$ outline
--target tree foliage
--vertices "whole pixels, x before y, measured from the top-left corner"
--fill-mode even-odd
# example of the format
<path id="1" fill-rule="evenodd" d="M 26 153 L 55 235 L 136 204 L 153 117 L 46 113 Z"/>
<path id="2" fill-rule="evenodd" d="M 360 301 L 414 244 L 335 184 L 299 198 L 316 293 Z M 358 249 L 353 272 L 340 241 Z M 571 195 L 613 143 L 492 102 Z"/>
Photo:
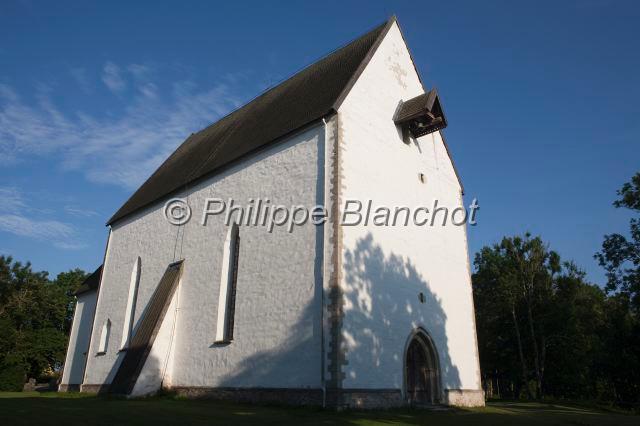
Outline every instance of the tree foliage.
<path id="1" fill-rule="evenodd" d="M 612 292 L 619 291 L 628 295 L 636 312 L 640 314 L 640 221 L 638 217 L 630 219 L 630 234 L 629 238 L 617 233 L 606 235 L 602 246 L 602 250 L 594 255 L 600 264 L 607 271 L 607 291 Z M 617 193 L 620 198 L 613 203 L 616 208 L 626 208 L 636 214 L 640 213 L 640 172 L 634 175 L 630 182 L 625 183 Z"/>
<path id="2" fill-rule="evenodd" d="M 561 262 L 560 256 L 548 248 L 539 237 L 533 238 L 527 234 L 503 239 L 499 244 L 484 248 L 476 255 L 474 263 L 473 286 L 476 310 L 481 369 L 486 390 L 491 396 L 516 398 L 525 397 L 598 398 L 626 403 L 637 404 L 640 387 L 638 348 L 638 322 L 630 307 L 629 298 L 624 294 L 608 296 L 598 287 L 586 282 L 584 273 L 572 262 Z"/>
<path id="3" fill-rule="evenodd" d="M 79 269 L 59 274 L 55 280 L 49 280 L 47 272 L 34 272 L 29 263 L 23 264 L 14 260 L 10 257 L 0 256 L 0 389 L 21 390 L 26 377 L 37 378 L 50 375 L 59 370 L 64 360 L 65 350 L 75 302 L 73 293 L 86 277 L 85 273 Z"/>
<path id="4" fill-rule="evenodd" d="M 475 256 L 473 282 L 482 375 L 485 388 L 490 396 L 515 398 L 552 397 L 560 398 L 599 399 L 638 406 L 640 401 L 640 222 L 637 217 L 630 220 L 630 237 L 614 234 L 605 236 L 603 247 L 596 257 L 607 273 L 607 284 L 603 289 L 586 281 L 585 274 L 572 262 L 565 262 L 539 238 L 530 235 L 506 237 L 499 243 L 482 248 Z M 640 172 L 618 191 L 619 199 L 614 202 L 615 207 L 640 212 Z"/>

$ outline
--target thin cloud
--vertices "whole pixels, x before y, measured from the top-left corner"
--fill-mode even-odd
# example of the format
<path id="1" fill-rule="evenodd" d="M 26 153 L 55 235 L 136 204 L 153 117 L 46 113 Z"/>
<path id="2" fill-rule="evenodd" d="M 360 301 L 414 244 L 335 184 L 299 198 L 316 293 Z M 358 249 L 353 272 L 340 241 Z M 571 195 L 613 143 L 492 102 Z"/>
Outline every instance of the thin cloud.
<path id="1" fill-rule="evenodd" d="M 66 250 L 79 250 L 87 247 L 87 244 L 81 243 L 58 242 L 57 242 L 53 244 L 55 245 L 53 246 Z"/>
<path id="2" fill-rule="evenodd" d="M 89 94 L 93 92 L 93 89 L 89 77 L 88 77 L 86 69 L 82 68 L 75 68 L 71 67 L 69 71 L 71 75 L 76 82 L 80 88 L 85 94 Z"/>
<path id="3" fill-rule="evenodd" d="M 107 87 L 114 93 L 119 93 L 123 91 L 126 87 L 126 83 L 122 75 L 121 69 L 115 64 L 111 62 L 107 62 L 104 67 L 103 71 L 102 80 Z"/>
<path id="4" fill-rule="evenodd" d="M 11 233 L 15 235 L 39 239 L 43 240 L 50 239 L 63 239 L 72 237 L 74 232 L 70 225 L 54 220 L 35 220 L 22 216 L 9 214 L 7 215 L 0 215 L 0 231 Z"/>
<path id="5" fill-rule="evenodd" d="M 26 208 L 27 207 L 20 192 L 19 192 L 17 188 L 9 187 L 0 187 L 0 203 L 4 212 L 9 213 L 15 213 Z"/>
<path id="6" fill-rule="evenodd" d="M 0 85 L 0 167 L 13 164 L 34 156 L 49 156 L 64 169 L 81 171 L 90 182 L 113 184 L 129 190 L 137 188 L 188 135 L 215 121 L 239 105 L 239 100 L 234 94 L 234 87 L 227 79 L 206 89 L 198 88 L 193 82 L 183 81 L 174 84 L 164 91 L 160 91 L 155 83 L 142 78 L 150 73 L 149 68 L 122 68 L 110 62 L 105 67 L 108 82 L 115 90 L 125 86 L 126 82 L 118 83 L 118 78 L 122 79 L 122 69 L 138 75 L 136 82 L 137 90 L 126 102 L 121 113 L 116 115 L 92 115 L 82 112 L 70 113 L 62 110 L 49 98 L 56 93 L 45 93 L 41 95 L 37 104 L 28 104 L 10 86 Z"/>
<path id="7" fill-rule="evenodd" d="M 27 203 L 18 189 L 9 187 L 0 187 L 0 204 L 5 208 L 0 216 L 0 231 L 22 237 L 51 242 L 57 247 L 64 249 L 75 249 L 82 248 L 86 245 L 76 239 L 77 233 L 71 225 L 57 220 L 43 219 L 31 217 L 37 210 L 29 208 Z"/>
<path id="8" fill-rule="evenodd" d="M 99 213 L 95 211 L 89 209 L 85 209 L 69 206 L 65 206 L 64 211 L 65 209 L 65 212 L 72 216 L 79 217 L 94 217 L 99 215 Z"/>
<path id="9" fill-rule="evenodd" d="M 127 70 L 137 79 L 142 80 L 147 80 L 152 72 L 152 68 L 150 66 L 139 64 L 132 64 L 127 66 Z"/>
<path id="10" fill-rule="evenodd" d="M 157 87 L 155 84 L 151 83 L 146 83 L 146 84 L 139 86 L 138 89 L 143 96 L 154 99 L 157 97 Z"/>

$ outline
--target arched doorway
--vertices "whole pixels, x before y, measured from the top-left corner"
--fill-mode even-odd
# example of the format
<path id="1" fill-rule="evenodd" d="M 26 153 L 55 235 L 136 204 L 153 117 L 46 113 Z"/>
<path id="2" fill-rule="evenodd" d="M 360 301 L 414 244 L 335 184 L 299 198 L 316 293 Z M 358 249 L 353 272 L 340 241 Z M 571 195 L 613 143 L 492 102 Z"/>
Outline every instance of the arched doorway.
<path id="1" fill-rule="evenodd" d="M 406 352 L 405 362 L 406 396 L 409 403 L 417 405 L 435 404 L 440 402 L 440 386 L 439 369 L 437 353 L 433 344 L 429 336 L 424 331 L 420 330 L 415 332 L 409 342 Z"/>

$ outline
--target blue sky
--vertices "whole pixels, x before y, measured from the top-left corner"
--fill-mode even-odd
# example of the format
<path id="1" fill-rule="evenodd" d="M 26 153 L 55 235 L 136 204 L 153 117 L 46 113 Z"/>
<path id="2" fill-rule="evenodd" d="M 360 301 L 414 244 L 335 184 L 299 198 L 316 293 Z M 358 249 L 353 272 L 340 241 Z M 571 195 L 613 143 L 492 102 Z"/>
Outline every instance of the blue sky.
<path id="1" fill-rule="evenodd" d="M 438 87 L 450 123 L 445 133 L 466 190 L 466 199 L 479 198 L 478 225 L 468 230 L 471 253 L 507 235 L 529 231 L 541 236 L 566 258 L 574 259 L 595 283 L 602 284 L 605 276 L 592 258 L 606 233 L 627 231 L 630 213 L 612 208 L 615 191 L 640 168 L 640 71 L 640 3 L 623 1 L 529 2 L 390 2 L 254 2 L 47 2 L 2 0 L 0 8 L 0 251 L 54 274 L 77 266 L 92 271 L 102 260 L 108 228 L 103 225 L 132 192 L 183 139 L 292 73 L 396 14 L 426 85 Z"/>

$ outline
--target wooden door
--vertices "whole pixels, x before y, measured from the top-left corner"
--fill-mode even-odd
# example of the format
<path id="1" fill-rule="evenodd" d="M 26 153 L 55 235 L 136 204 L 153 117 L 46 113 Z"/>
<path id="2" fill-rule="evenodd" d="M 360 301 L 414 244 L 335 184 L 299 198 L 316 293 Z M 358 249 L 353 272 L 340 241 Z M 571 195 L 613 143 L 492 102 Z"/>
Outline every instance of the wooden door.
<path id="1" fill-rule="evenodd" d="M 438 394 L 439 384 L 438 371 L 435 351 L 431 346 L 429 342 L 424 338 L 417 336 L 411 341 L 407 350 L 406 361 L 406 385 L 407 397 L 410 404 L 421 405 L 438 403 Z"/>

